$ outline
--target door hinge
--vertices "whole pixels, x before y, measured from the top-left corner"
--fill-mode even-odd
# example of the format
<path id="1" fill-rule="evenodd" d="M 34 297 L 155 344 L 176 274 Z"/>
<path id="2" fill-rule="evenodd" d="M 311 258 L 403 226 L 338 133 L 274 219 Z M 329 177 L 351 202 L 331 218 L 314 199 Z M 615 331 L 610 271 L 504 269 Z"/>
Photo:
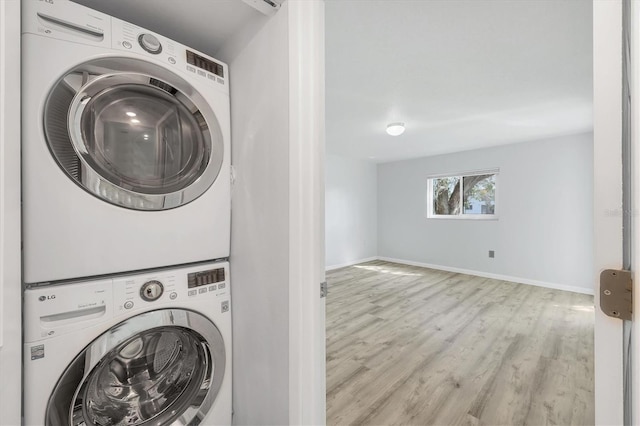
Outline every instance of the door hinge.
<path id="1" fill-rule="evenodd" d="M 601 272 L 600 277 L 600 308 L 606 315 L 624 320 L 632 320 L 632 283 L 631 272 L 626 270 L 620 270 L 608 269 Z"/>
<path id="2" fill-rule="evenodd" d="M 320 297 L 323 298 L 327 296 L 328 292 L 328 286 L 327 281 L 325 281 L 320 283 Z"/>

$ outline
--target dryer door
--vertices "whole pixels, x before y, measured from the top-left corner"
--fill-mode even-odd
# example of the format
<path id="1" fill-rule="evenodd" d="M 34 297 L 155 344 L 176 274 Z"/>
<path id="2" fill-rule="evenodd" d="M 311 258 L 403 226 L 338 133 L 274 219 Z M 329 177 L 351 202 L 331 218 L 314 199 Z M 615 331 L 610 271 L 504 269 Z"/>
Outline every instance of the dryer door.
<path id="1" fill-rule="evenodd" d="M 162 210 L 177 207 L 192 201 L 204 193 L 214 182 L 221 168 L 223 156 L 223 138 L 218 121 L 209 104 L 188 82 L 162 67 L 140 60 L 128 58 L 107 58 L 87 62 L 71 70 L 58 81 L 49 94 L 44 111 L 44 131 L 50 150 L 60 166 L 77 184 L 97 197 L 116 205 L 138 210 Z"/>
<path id="2" fill-rule="evenodd" d="M 217 327 L 205 317 L 195 312 L 176 309 L 166 309 L 141 314 L 116 325 L 89 345 L 73 360 L 59 380 L 48 402 L 45 421 L 46 426 L 71 425 L 176 425 L 199 424 L 209 411 L 221 387 L 225 371 L 225 351 L 223 339 Z"/>

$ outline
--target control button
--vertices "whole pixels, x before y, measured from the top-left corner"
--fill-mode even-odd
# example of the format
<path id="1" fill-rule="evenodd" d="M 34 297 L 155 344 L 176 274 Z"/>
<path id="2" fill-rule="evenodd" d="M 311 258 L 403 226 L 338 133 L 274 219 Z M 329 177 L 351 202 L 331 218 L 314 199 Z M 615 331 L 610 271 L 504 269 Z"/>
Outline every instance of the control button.
<path id="1" fill-rule="evenodd" d="M 217 80 L 218 83 L 223 84 L 224 84 L 224 79 L 218 77 Z"/>
<path id="2" fill-rule="evenodd" d="M 195 74 L 196 70 L 194 67 L 192 67 L 187 65 L 187 70 L 191 72 L 194 72 Z"/>
<path id="3" fill-rule="evenodd" d="M 124 303 L 124 308 L 127 309 L 131 309 L 134 305 L 135 304 L 131 301 L 128 301 Z"/>
<path id="4" fill-rule="evenodd" d="M 170 293 L 169 297 L 171 300 L 175 300 L 177 297 L 178 296 L 176 292 L 171 292 L 173 293 Z"/>
<path id="5" fill-rule="evenodd" d="M 188 292 L 188 296 L 193 296 L 197 295 L 197 290 L 189 290 Z"/>
<path id="6" fill-rule="evenodd" d="M 215 81 L 216 80 L 216 76 L 212 74 L 208 74 L 208 76 L 207 74 L 208 78 Z"/>
<path id="7" fill-rule="evenodd" d="M 199 291 L 200 294 L 206 293 L 208 291 L 206 287 L 204 288 L 200 288 Z"/>
<path id="8" fill-rule="evenodd" d="M 225 301 L 221 302 L 221 312 L 224 313 L 229 311 L 229 301 Z"/>
<path id="9" fill-rule="evenodd" d="M 163 295 L 164 289 L 163 284 L 159 281 L 155 280 L 151 280 L 143 284 L 140 289 L 140 297 L 144 300 L 148 302 L 154 301 L 158 299 Z"/>
<path id="10" fill-rule="evenodd" d="M 206 72 L 202 70 L 198 70 L 198 74 L 202 76 L 206 76 Z"/>
<path id="11" fill-rule="evenodd" d="M 146 51 L 152 54 L 159 54 L 162 50 L 162 46 L 160 42 L 153 34 L 143 33 L 138 37 L 138 41 L 141 47 Z"/>
<path id="12" fill-rule="evenodd" d="M 210 293 L 211 292 L 212 292 L 216 290 L 217 286 L 215 285 L 211 286 L 208 287 Z"/>
<path id="13" fill-rule="evenodd" d="M 132 48 L 132 44 L 128 41 L 123 41 L 122 44 L 123 47 L 127 49 L 131 49 Z"/>
<path id="14" fill-rule="evenodd" d="M 226 283 L 223 282 L 223 283 L 218 284 L 218 289 L 224 289 L 226 287 Z"/>
<path id="15" fill-rule="evenodd" d="M 176 59 L 172 57 L 169 57 L 168 60 L 168 62 L 172 64 L 176 64 Z"/>

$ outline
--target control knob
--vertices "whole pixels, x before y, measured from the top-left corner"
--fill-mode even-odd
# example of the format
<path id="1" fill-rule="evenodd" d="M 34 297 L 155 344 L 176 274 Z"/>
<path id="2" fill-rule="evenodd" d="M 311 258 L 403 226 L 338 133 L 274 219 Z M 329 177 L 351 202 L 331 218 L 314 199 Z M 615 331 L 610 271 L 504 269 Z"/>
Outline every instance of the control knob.
<path id="1" fill-rule="evenodd" d="M 162 50 L 162 46 L 159 40 L 154 35 L 147 33 L 143 33 L 138 37 L 138 41 L 141 47 L 146 51 L 152 54 L 159 54 Z"/>
<path id="2" fill-rule="evenodd" d="M 140 289 L 140 295 L 142 299 L 148 302 L 154 301 L 160 298 L 163 294 L 164 290 L 163 286 L 161 282 L 156 280 L 152 280 L 143 284 Z"/>

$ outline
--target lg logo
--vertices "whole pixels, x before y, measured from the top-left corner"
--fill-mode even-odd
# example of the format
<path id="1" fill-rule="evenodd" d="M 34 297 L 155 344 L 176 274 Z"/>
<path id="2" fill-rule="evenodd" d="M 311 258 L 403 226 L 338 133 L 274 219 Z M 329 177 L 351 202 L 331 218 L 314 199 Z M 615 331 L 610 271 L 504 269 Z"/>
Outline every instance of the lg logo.
<path id="1" fill-rule="evenodd" d="M 44 296 L 44 295 L 39 297 L 39 301 L 53 300 L 57 297 L 54 295 Z"/>

